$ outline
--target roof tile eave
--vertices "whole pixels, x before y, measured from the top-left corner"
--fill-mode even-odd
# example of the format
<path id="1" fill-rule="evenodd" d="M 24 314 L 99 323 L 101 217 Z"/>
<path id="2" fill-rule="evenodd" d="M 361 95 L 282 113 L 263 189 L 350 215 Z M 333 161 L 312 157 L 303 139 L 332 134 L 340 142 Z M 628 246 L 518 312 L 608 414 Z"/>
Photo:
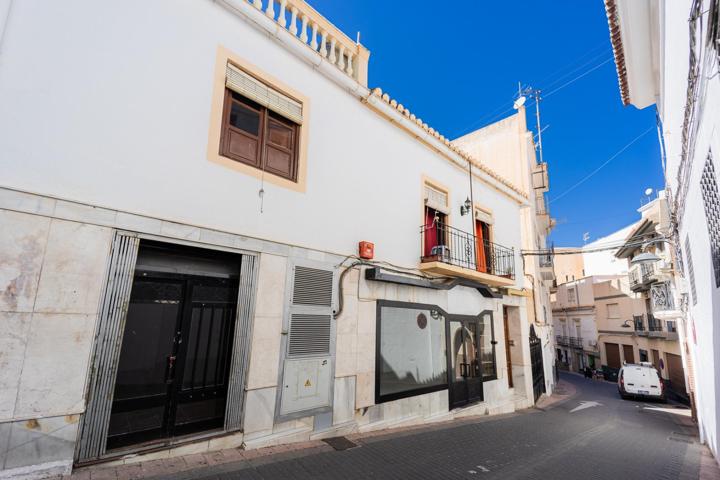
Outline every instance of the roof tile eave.
<path id="1" fill-rule="evenodd" d="M 627 74 L 627 67 L 625 61 L 620 24 L 619 24 L 616 0 L 606 0 L 604 1 L 610 35 L 610 39 L 613 50 L 614 59 L 618 78 L 619 88 L 622 102 L 624 106 L 630 105 L 630 98 Z"/>

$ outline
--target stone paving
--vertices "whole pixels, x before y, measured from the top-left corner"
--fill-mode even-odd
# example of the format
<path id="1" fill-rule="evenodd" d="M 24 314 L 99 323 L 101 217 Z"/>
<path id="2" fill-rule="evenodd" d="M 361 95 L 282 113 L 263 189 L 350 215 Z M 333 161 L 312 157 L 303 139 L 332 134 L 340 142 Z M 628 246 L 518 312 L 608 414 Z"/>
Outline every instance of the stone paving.
<path id="1" fill-rule="evenodd" d="M 79 469 L 67 480 L 104 479 L 121 480 L 139 478 L 184 480 L 205 479 L 385 479 L 472 479 L 476 478 L 531 479 L 720 479 L 720 469 L 705 446 L 699 444 L 696 430 L 686 409 L 671 405 L 620 400 L 614 384 L 564 373 L 559 394 L 541 400 L 536 408 L 501 416 L 467 418 L 438 424 L 347 436 L 359 446 L 338 452 L 324 442 L 318 441 L 248 451 L 234 449 L 109 468 L 100 466 Z M 600 404 L 579 409 L 581 402 L 596 402 Z"/>

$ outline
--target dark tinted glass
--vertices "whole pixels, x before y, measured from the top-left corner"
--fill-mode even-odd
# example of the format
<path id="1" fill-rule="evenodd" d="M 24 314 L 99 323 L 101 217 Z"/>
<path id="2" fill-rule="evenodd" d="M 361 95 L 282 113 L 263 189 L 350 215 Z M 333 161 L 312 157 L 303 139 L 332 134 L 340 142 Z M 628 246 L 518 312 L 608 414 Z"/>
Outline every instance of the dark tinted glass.
<path id="1" fill-rule="evenodd" d="M 230 117 L 229 121 L 231 125 L 252 135 L 257 136 L 259 132 L 260 118 L 259 113 L 247 108 L 240 104 L 233 102 L 231 108 Z"/>

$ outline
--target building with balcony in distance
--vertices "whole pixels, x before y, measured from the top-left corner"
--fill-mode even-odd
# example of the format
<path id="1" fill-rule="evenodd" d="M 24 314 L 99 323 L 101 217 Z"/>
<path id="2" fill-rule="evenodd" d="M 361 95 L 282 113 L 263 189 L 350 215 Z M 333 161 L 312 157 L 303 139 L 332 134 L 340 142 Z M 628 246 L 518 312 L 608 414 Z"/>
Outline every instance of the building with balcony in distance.
<path id="1" fill-rule="evenodd" d="M 474 415 L 507 413 L 531 406 L 554 387 L 554 350 L 547 288 L 553 277 L 549 256 L 522 261 L 522 249 L 544 249 L 551 222 L 543 197 L 549 186 L 545 166 L 537 162 L 523 107 L 507 119 L 453 143 L 381 89 L 368 87 L 369 50 L 349 37 L 302 0 L 224 0 L 121 2 L 23 0 L 0 10 L 0 171 L 0 468 L 2 477 L 60 474 L 96 462 L 132 462 L 240 446 L 247 449 Z"/>
<path id="2" fill-rule="evenodd" d="M 717 459 L 720 452 L 720 339 L 717 326 L 720 318 L 720 197 L 717 173 L 720 169 L 720 38 L 720 2 L 716 0 L 678 0 L 674 1 L 642 0 L 605 0 L 609 31 L 618 75 L 619 98 L 625 106 L 632 105 L 639 109 L 654 107 L 657 113 L 661 156 L 660 161 L 664 170 L 670 223 L 666 236 L 666 248 L 673 250 L 674 287 L 678 290 L 671 296 L 657 288 L 655 292 L 678 303 L 664 311 L 682 311 L 682 324 L 677 324 L 688 382 L 702 442 L 706 443 Z M 644 288 L 645 278 L 652 279 L 661 265 L 656 265 L 654 271 L 636 271 L 635 280 Z"/>
<path id="3" fill-rule="evenodd" d="M 557 275 L 575 279 L 559 284 L 552 295 L 554 327 L 560 366 L 577 372 L 587 366 L 604 370 L 606 378 L 614 379 L 623 363 L 650 362 L 657 368 L 666 385 L 676 399 L 688 401 L 686 370 L 683 363 L 678 329 L 681 313 L 676 309 L 678 292 L 671 271 L 671 250 L 658 243 L 646 243 L 662 237 L 669 223 L 665 191 L 660 191 L 656 198 L 648 202 L 639 209 L 641 219 L 629 226 L 577 249 L 555 249 L 566 254 L 555 255 L 572 259 L 556 259 Z M 655 265 L 632 265 L 632 259 L 642 252 L 657 253 L 662 260 Z M 589 275 L 576 278 L 584 273 Z"/>

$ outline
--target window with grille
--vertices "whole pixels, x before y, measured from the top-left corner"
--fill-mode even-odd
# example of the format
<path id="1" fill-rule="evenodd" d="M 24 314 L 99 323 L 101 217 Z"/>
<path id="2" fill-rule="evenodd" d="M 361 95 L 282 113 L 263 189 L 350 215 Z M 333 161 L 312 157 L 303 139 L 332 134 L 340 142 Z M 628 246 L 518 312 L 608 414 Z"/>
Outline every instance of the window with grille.
<path id="1" fill-rule="evenodd" d="M 685 250 L 687 270 L 687 275 L 690 281 L 691 293 L 693 305 L 697 304 L 697 298 L 695 282 L 693 262 L 690 247 L 689 236 L 686 236 L 685 243 Z"/>
<path id="2" fill-rule="evenodd" d="M 716 288 L 720 287 L 720 195 L 718 192 L 717 180 L 713 161 L 712 152 L 710 152 L 707 157 L 701 178 L 701 188 L 710 240 L 711 257 L 713 266 Z"/>

